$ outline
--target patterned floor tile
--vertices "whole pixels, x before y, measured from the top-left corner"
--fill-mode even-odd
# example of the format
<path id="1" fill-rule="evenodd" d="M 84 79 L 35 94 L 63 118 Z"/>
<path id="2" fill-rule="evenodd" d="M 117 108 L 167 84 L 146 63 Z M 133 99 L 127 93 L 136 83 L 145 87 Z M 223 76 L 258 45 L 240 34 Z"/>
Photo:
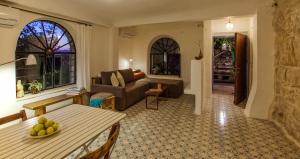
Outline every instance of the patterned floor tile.
<path id="1" fill-rule="evenodd" d="M 136 158 L 141 159 L 160 159 L 164 158 L 177 159 L 208 159 L 251 159 L 255 158 L 268 159 L 280 158 L 289 159 L 300 159 L 300 151 L 294 144 L 284 137 L 283 133 L 271 122 L 262 120 L 258 120 L 245 117 L 243 109 L 232 104 L 233 98 L 231 94 L 214 94 L 212 102 L 213 108 L 212 112 L 203 114 L 199 116 L 193 115 L 194 101 L 193 96 L 185 95 L 178 99 L 170 99 L 159 102 L 159 111 L 145 109 L 145 101 L 142 101 L 126 110 L 127 117 L 121 123 L 121 129 L 118 141 L 111 156 L 112 159 L 132 159 Z M 108 135 L 108 131 L 100 136 L 90 147 L 92 151 L 104 143 Z M 68 157 L 73 159 L 78 151 Z"/>

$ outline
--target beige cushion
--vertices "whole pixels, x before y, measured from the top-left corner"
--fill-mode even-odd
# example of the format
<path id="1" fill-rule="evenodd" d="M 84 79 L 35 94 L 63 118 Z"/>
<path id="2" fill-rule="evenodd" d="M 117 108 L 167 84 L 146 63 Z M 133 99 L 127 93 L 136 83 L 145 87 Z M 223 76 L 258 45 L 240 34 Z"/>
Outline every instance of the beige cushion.
<path id="1" fill-rule="evenodd" d="M 116 73 L 112 73 L 111 78 L 110 77 L 112 85 L 116 87 L 120 85 L 120 83 L 118 79 L 115 74 Z"/>
<path id="2" fill-rule="evenodd" d="M 111 93 L 104 92 L 100 92 L 100 93 L 95 94 L 91 96 L 91 99 L 105 99 L 110 97 L 114 95 Z"/>
<path id="3" fill-rule="evenodd" d="M 121 87 L 125 87 L 125 81 L 123 77 L 119 71 L 117 71 L 117 78 L 120 83 Z"/>

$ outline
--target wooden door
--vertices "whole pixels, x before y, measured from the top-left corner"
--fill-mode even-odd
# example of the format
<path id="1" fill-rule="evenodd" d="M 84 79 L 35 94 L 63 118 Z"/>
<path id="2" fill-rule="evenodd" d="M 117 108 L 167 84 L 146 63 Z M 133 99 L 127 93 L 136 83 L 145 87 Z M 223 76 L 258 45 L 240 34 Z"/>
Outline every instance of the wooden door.
<path id="1" fill-rule="evenodd" d="M 234 104 L 238 105 L 240 103 L 247 98 L 247 39 L 246 35 L 241 34 L 239 33 L 235 33 L 235 78 L 235 87 L 234 100 Z"/>

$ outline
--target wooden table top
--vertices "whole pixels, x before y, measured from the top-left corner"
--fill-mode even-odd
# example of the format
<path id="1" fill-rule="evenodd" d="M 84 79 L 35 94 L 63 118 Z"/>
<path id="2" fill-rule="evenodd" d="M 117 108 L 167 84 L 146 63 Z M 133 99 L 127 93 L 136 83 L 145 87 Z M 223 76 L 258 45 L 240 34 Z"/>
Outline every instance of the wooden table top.
<path id="1" fill-rule="evenodd" d="M 146 95 L 149 96 L 158 96 L 163 93 L 166 89 L 168 87 L 163 86 L 165 87 L 163 87 L 160 89 L 150 89 L 145 92 Z"/>
<path id="2" fill-rule="evenodd" d="M 0 158 L 13 159 L 25 158 L 23 159 L 41 158 L 45 159 L 52 158 L 61 158 L 65 157 L 86 143 L 91 139 L 95 137 L 122 119 L 125 118 L 126 114 L 100 109 L 77 105 L 73 105 L 42 115 L 45 117 L 59 123 L 62 127 L 61 131 L 47 138 L 41 139 L 33 139 L 26 136 L 29 129 L 37 123 L 37 118 L 33 118 L 21 123 L 0 130 Z"/>
<path id="3" fill-rule="evenodd" d="M 149 90 L 144 93 L 148 96 L 159 96 L 162 92 L 163 91 L 159 91 Z"/>

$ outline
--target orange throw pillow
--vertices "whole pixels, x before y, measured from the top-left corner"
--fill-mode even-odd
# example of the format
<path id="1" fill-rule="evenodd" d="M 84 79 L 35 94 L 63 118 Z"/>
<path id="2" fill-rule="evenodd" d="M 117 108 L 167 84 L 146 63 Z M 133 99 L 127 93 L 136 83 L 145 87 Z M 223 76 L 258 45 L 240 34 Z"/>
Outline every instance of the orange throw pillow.
<path id="1" fill-rule="evenodd" d="M 134 80 L 138 80 L 144 78 L 146 77 L 144 76 L 146 76 L 144 72 L 137 72 L 139 73 L 134 73 Z"/>

